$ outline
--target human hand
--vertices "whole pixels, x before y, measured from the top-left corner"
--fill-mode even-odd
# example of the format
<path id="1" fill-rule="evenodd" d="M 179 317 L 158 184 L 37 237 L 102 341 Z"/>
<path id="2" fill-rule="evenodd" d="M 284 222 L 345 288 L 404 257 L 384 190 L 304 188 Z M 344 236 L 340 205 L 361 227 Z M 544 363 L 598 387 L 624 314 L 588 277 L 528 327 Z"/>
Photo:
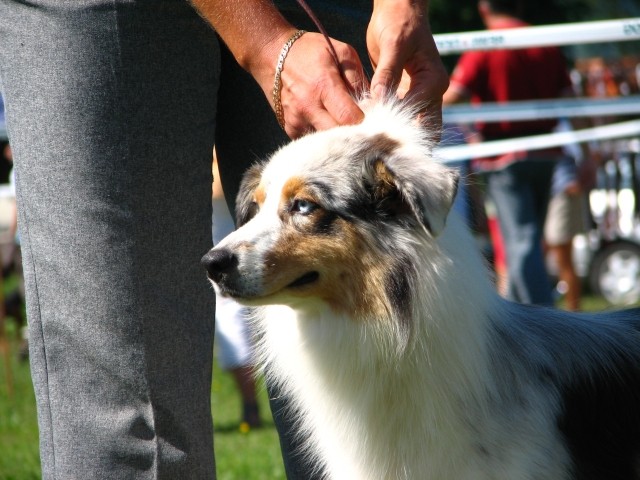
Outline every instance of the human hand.
<path id="1" fill-rule="evenodd" d="M 375 70 L 371 83 L 371 92 L 374 99 L 395 92 L 399 98 L 403 98 L 424 108 L 426 119 L 436 123 L 438 129 L 441 124 L 442 114 L 442 97 L 449 84 L 447 73 L 442 63 L 432 35 L 424 2 L 407 0 L 375 0 L 373 13 L 367 32 L 367 45 L 371 61 Z"/>
<path id="2" fill-rule="evenodd" d="M 353 48 L 341 42 L 333 41 L 337 56 L 347 79 L 347 85 L 334 61 L 328 45 L 323 35 L 314 33 L 307 33 L 295 41 L 290 47 L 280 77 L 282 86 L 280 94 L 286 133 L 294 139 L 310 131 L 325 129 L 338 125 L 358 123 L 364 116 L 350 93 L 350 89 L 357 94 L 367 89 L 368 85 L 358 56 Z M 262 0 L 190 0 L 200 15 L 209 22 L 224 41 L 238 63 L 254 77 L 275 109 L 273 94 L 275 69 L 282 49 L 296 31 L 277 9 L 273 3 Z"/>
<path id="3" fill-rule="evenodd" d="M 291 46 L 285 60 L 281 75 L 281 89 L 280 96 L 286 133 L 292 138 L 297 138 L 311 131 L 327 129 L 339 125 L 359 123 L 364 115 L 356 103 L 352 93 L 361 92 L 368 86 L 361 63 L 355 50 L 347 44 L 332 39 L 337 56 L 347 81 L 347 86 L 334 61 L 325 38 L 320 34 L 308 32 L 296 40 Z M 254 76 L 258 81 L 275 109 L 273 94 L 273 74 L 279 51 L 290 36 L 291 32 L 283 37 L 279 37 L 274 43 L 277 48 L 272 48 L 271 60 L 273 66 L 265 70 L 268 74 Z"/>

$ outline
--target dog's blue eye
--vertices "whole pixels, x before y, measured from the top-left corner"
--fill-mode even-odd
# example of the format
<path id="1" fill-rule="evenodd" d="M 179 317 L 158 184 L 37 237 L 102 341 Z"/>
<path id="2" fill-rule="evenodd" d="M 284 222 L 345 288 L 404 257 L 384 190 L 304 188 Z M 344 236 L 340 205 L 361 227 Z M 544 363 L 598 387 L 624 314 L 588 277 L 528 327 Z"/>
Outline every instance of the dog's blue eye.
<path id="1" fill-rule="evenodd" d="M 303 215 L 306 215 L 311 213 L 317 208 L 316 204 L 310 201 L 302 199 L 295 199 L 292 204 L 291 209 L 292 212 L 299 213 Z"/>

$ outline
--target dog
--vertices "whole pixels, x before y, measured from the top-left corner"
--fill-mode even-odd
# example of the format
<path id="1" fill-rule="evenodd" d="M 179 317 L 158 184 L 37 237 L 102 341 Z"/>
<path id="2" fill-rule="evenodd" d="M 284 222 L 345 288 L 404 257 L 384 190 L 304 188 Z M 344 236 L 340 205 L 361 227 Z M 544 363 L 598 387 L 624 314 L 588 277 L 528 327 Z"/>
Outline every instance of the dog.
<path id="1" fill-rule="evenodd" d="M 255 309 L 256 360 L 271 383 L 278 386 L 290 401 L 305 454 L 317 467 L 320 477 L 329 479 L 552 480 L 640 480 L 640 309 L 584 315 L 508 302 L 496 293 L 488 267 L 465 223 L 451 210 L 459 180 L 457 172 L 434 159 L 432 133 L 415 119 L 417 111 L 401 102 L 388 100 L 366 104 L 363 123 L 309 134 L 282 147 L 268 161 L 250 168 L 243 180 L 237 202 L 238 228 L 202 258 L 216 291 Z"/>

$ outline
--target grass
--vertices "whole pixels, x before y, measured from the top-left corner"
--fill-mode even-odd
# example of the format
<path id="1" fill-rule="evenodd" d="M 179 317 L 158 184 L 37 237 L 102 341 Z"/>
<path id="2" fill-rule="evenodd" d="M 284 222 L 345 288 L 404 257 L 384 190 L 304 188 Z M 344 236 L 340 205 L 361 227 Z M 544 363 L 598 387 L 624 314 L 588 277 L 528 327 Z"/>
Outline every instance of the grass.
<path id="1" fill-rule="evenodd" d="M 270 415 L 267 395 L 264 388 L 260 388 L 259 399 L 264 426 L 259 429 L 253 429 L 248 432 L 242 432 L 240 428 L 241 402 L 232 377 L 227 373 L 220 370 L 215 364 L 212 386 L 212 411 L 214 415 L 215 441 L 215 451 L 218 475 L 218 480 L 276 480 L 285 478 L 277 434 Z M 38 449 L 38 436 L 35 401 L 30 375 L 28 362 L 17 361 L 15 354 L 18 348 L 15 330 L 10 328 L 9 333 L 11 340 L 13 357 L 11 362 L 13 395 L 8 395 L 4 358 L 0 362 L 2 366 L 0 373 L 0 453 L 0 480 L 36 480 L 41 478 Z"/>
<path id="2" fill-rule="evenodd" d="M 277 480 L 285 478 L 277 435 L 269 412 L 267 395 L 262 387 L 259 399 L 264 427 L 244 433 L 240 432 L 241 401 L 231 376 L 214 365 L 214 372 L 212 388 L 212 411 L 214 415 L 216 461 L 219 480 Z M 0 360 L 0 453 L 0 480 L 40 480 L 40 470 L 38 454 L 38 436 L 34 395 L 30 378 L 28 362 L 18 362 L 15 355 L 17 351 L 17 329 L 9 322 L 7 331 L 12 347 L 12 360 L 10 364 L 13 383 L 13 395 L 8 395 L 4 355 Z M 610 308 L 604 300 L 598 297 L 584 296 L 583 309 L 595 311 Z"/>
<path id="3" fill-rule="evenodd" d="M 14 355 L 11 364 L 13 387 L 13 395 L 8 395 L 4 356 L 0 361 L 2 365 L 0 373 L 0 452 L 0 480 L 35 480 L 40 478 L 40 468 L 38 452 L 38 430 L 36 417 L 35 400 L 27 362 L 18 362 Z M 13 351 L 17 351 L 17 344 Z"/>
<path id="4" fill-rule="evenodd" d="M 267 395 L 264 388 L 260 389 L 259 400 L 264 427 L 244 433 L 240 431 L 241 401 L 232 378 L 229 374 L 220 370 L 215 364 L 212 386 L 212 411 L 214 415 L 216 461 L 219 480 L 277 480 L 285 478 L 277 434 L 269 412 Z M 0 480 L 37 480 L 41 478 L 40 471 L 35 399 L 31 381 L 28 362 L 19 362 L 16 357 L 18 346 L 16 328 L 8 328 L 12 354 L 11 365 L 13 389 L 12 395 L 8 394 L 4 356 L 0 361 L 0 452 Z"/>
<path id="5" fill-rule="evenodd" d="M 263 427 L 259 429 L 253 429 L 245 433 L 240 430 L 241 400 L 231 376 L 214 365 L 214 371 L 212 387 L 212 410 L 214 417 L 214 427 L 215 431 L 214 442 L 218 480 L 270 480 L 285 479 L 278 438 L 270 413 L 267 394 L 264 387 L 259 389 L 259 401 Z"/>

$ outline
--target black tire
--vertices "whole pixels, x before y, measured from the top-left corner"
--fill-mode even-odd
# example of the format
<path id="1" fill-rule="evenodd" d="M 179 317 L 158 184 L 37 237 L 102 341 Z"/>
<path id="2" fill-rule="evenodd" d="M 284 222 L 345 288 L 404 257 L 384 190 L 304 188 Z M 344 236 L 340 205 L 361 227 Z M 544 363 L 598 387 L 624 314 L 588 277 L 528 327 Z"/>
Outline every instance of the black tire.
<path id="1" fill-rule="evenodd" d="M 640 301 L 640 246 L 634 243 L 626 241 L 618 241 L 607 246 L 595 255 L 589 273 L 590 286 L 594 292 L 603 296 L 610 304 L 623 306 L 636 304 Z"/>

